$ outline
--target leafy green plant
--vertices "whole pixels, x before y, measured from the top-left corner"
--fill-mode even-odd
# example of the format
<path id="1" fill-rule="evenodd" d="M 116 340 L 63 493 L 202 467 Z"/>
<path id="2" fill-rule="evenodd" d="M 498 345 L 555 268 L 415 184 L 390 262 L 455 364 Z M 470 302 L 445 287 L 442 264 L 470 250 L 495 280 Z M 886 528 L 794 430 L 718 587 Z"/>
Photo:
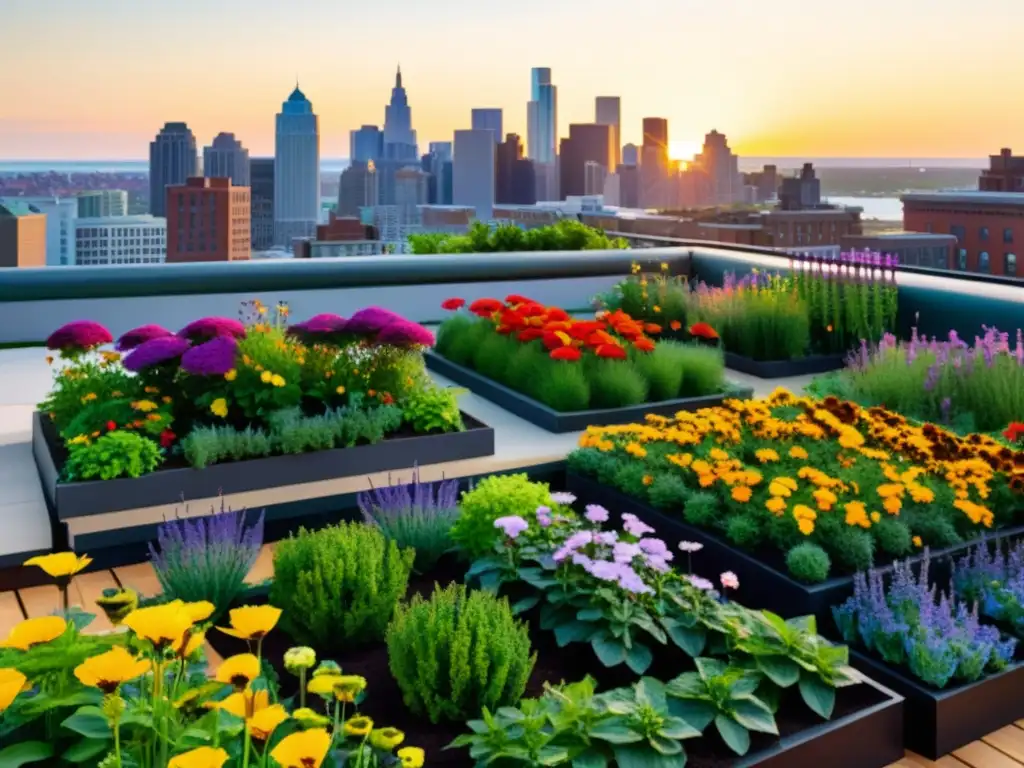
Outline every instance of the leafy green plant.
<path id="1" fill-rule="evenodd" d="M 63 476 L 67 481 L 96 479 L 109 480 L 121 477 L 138 477 L 154 470 L 162 462 L 162 451 L 155 441 L 136 433 L 119 430 L 102 435 L 94 440 L 72 441 L 68 447 L 68 457 L 63 470 Z"/>
<path id="2" fill-rule="evenodd" d="M 500 536 L 500 531 L 495 528 L 495 521 L 505 516 L 531 514 L 539 507 L 553 505 L 548 484 L 531 482 L 525 473 L 509 475 L 494 475 L 485 478 L 469 491 L 463 494 L 460 504 L 460 514 L 451 531 L 452 539 L 467 556 L 474 559 L 490 552 Z"/>
<path id="3" fill-rule="evenodd" d="M 587 226 L 576 220 L 566 219 L 551 225 L 528 230 L 524 230 L 514 224 L 500 224 L 492 228 L 481 222 L 473 222 L 467 235 L 453 235 L 432 233 L 411 235 L 409 241 L 413 254 L 510 252 L 563 250 L 606 250 L 628 248 L 626 241 L 621 238 L 610 239 L 601 231 Z"/>
<path id="4" fill-rule="evenodd" d="M 465 586 L 452 584 L 443 589 L 437 585 L 429 601 L 417 595 L 408 606 L 399 606 L 387 631 L 387 643 L 390 668 L 402 692 L 405 704 L 416 714 L 427 717 L 434 723 L 463 719 L 484 707 L 491 708 L 514 704 L 522 694 L 537 658 L 532 653 L 527 625 L 515 619 L 506 601 L 483 592 L 467 592 Z"/>
<path id="5" fill-rule="evenodd" d="M 134 400 L 130 398 L 112 398 L 114 399 L 92 401 L 83 405 L 78 413 L 62 431 L 61 435 L 66 441 L 82 435 L 91 436 L 98 432 L 107 432 L 115 429 L 134 430 L 151 437 L 156 437 L 173 424 L 173 415 L 169 406 L 158 398 L 154 400 Z"/>
<path id="6" fill-rule="evenodd" d="M 41 412 L 50 414 L 54 424 L 62 434 L 85 405 L 100 403 L 118 399 L 133 399 L 143 395 L 140 383 L 121 368 L 112 364 L 120 357 L 117 353 L 105 352 L 89 352 L 73 358 L 63 357 L 60 369 L 55 371 L 53 388 L 46 399 L 39 404 L 38 408 Z"/>
<path id="7" fill-rule="evenodd" d="M 196 426 L 182 439 L 181 446 L 185 458 L 191 466 L 197 469 L 225 461 L 239 461 L 247 459 L 268 456 L 274 451 L 274 443 L 270 435 L 263 430 L 249 426 L 243 431 L 227 425 L 222 426 Z"/>
<path id="8" fill-rule="evenodd" d="M 282 623 L 297 643 L 322 648 L 343 648 L 356 646 L 382 639 L 399 600 L 404 596 L 415 555 L 412 549 L 402 549 L 373 526 L 342 523 L 313 532 L 301 528 L 296 535 L 278 543 L 274 553 L 274 578 L 270 595 L 271 603 L 284 610 Z"/>
<path id="9" fill-rule="evenodd" d="M 434 432 L 453 432 L 465 430 L 459 407 L 458 396 L 467 391 L 463 389 L 445 388 L 434 385 L 425 385 L 408 393 L 401 404 L 403 418 L 419 435 Z"/>
<path id="10" fill-rule="evenodd" d="M 803 542 L 789 550 L 786 556 L 786 565 L 791 574 L 797 579 L 808 584 L 821 583 L 827 579 L 831 566 L 831 562 L 827 553 L 818 545 L 811 542 Z"/>
<path id="11" fill-rule="evenodd" d="M 686 344 L 677 355 L 683 371 L 683 380 L 680 392 L 680 397 L 691 397 L 705 395 L 724 391 L 726 387 L 724 358 L 721 350 L 717 348 Z"/>

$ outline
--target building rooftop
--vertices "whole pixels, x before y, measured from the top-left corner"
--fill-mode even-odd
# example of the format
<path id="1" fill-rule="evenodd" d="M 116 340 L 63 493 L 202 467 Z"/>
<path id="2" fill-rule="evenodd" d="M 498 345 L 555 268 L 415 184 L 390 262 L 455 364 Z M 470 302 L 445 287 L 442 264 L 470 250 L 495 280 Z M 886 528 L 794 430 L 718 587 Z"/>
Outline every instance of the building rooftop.
<path id="1" fill-rule="evenodd" d="M 851 240 L 863 239 L 872 240 L 881 238 L 886 239 L 930 239 L 947 241 L 957 239 L 951 234 L 920 232 L 895 229 L 891 231 L 884 231 L 871 234 L 853 235 L 846 235 L 845 238 Z"/>
<path id="2" fill-rule="evenodd" d="M 901 196 L 901 202 L 936 203 L 966 203 L 995 205 L 1024 206 L 1024 193 L 967 191 L 965 192 L 909 193 Z"/>
<path id="3" fill-rule="evenodd" d="M 139 215 L 121 216 L 95 217 L 79 218 L 75 219 L 76 226 L 82 227 L 97 226 L 129 226 L 152 225 L 166 224 L 166 218 L 147 214 L 137 214 Z"/>
<path id="4" fill-rule="evenodd" d="M 15 217 L 19 217 L 39 215 L 40 211 L 29 204 L 24 202 L 12 200 L 8 200 L 0 205 L 0 216 Z"/>

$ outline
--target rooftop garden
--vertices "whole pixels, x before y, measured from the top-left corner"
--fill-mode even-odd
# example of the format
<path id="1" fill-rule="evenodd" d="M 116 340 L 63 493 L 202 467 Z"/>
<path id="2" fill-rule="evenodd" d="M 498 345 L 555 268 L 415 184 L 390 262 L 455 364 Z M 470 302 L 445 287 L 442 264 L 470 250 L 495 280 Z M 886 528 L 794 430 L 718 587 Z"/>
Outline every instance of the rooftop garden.
<path id="1" fill-rule="evenodd" d="M 629 247 L 623 238 L 609 238 L 600 230 L 588 226 L 574 219 L 563 219 L 554 224 L 530 229 L 525 229 L 513 223 L 498 224 L 494 228 L 475 220 L 465 235 L 433 233 L 409 235 L 409 242 L 413 254 L 518 252 L 531 251 L 567 251 L 624 249 Z"/>

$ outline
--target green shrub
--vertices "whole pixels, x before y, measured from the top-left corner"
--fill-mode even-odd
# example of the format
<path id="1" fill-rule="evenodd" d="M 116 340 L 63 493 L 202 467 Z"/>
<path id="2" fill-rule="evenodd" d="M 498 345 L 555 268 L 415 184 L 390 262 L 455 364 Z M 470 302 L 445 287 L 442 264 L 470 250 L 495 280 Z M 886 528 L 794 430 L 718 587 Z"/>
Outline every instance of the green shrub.
<path id="1" fill-rule="evenodd" d="M 647 401 L 648 383 L 633 363 L 627 360 L 612 360 L 588 359 L 587 371 L 590 388 L 590 407 L 594 409 L 615 408 L 639 405 Z"/>
<path id="2" fill-rule="evenodd" d="M 682 387 L 686 354 L 684 345 L 669 341 L 658 341 L 654 350 L 649 353 L 636 353 L 632 355 L 634 364 L 649 384 L 649 401 L 654 402 L 678 398 Z"/>
<path id="3" fill-rule="evenodd" d="M 875 541 L 870 532 L 863 529 L 847 526 L 841 516 L 819 516 L 817 529 L 821 536 L 821 544 L 843 571 L 853 572 L 867 570 L 873 566 Z"/>
<path id="4" fill-rule="evenodd" d="M 526 474 L 488 476 L 480 481 L 473 489 L 464 493 L 460 504 L 461 512 L 451 531 L 452 539 L 472 560 L 489 553 L 501 533 L 494 527 L 494 522 L 501 517 L 516 515 L 524 516 L 534 513 L 538 506 L 550 506 L 552 502 L 548 485 L 531 482 Z"/>
<path id="5" fill-rule="evenodd" d="M 680 392 L 680 397 L 693 397 L 707 395 L 723 391 L 725 387 L 725 374 L 724 357 L 720 349 L 711 347 L 692 345 L 683 345 L 680 360 L 683 367 L 683 380 Z"/>
<path id="6" fill-rule="evenodd" d="M 415 554 L 412 549 L 402 549 L 373 526 L 344 523 L 313 532 L 301 528 L 297 534 L 278 543 L 274 553 L 274 578 L 270 595 L 270 602 L 283 610 L 282 624 L 296 644 L 331 650 L 356 646 L 381 640 L 398 602 L 405 594 Z"/>
<path id="7" fill-rule="evenodd" d="M 684 506 L 683 515 L 686 521 L 692 525 L 705 528 L 714 528 L 719 518 L 719 502 L 717 497 L 712 493 L 705 491 L 701 491 L 692 494 Z"/>
<path id="8" fill-rule="evenodd" d="M 582 365 L 553 360 L 545 354 L 542 361 L 537 367 L 537 376 L 529 383 L 526 393 L 557 411 L 568 412 L 586 410 L 591 402 L 591 384 Z"/>
<path id="9" fill-rule="evenodd" d="M 434 724 L 444 721 L 463 721 L 485 708 L 490 710 L 515 704 L 523 694 L 536 660 L 536 654 L 532 654 L 527 625 L 514 617 L 506 599 L 478 591 L 468 593 L 464 585 L 450 585 L 444 589 L 437 586 L 429 601 L 417 595 L 408 606 L 399 606 L 387 631 L 387 644 L 390 669 L 402 692 L 404 704 L 415 714 L 428 717 Z"/>
<path id="10" fill-rule="evenodd" d="M 434 233 L 409 235 L 409 243 L 414 254 L 514 252 L 533 251 L 594 250 L 626 249 L 628 245 L 623 238 L 608 238 L 601 230 L 590 227 L 574 219 L 565 219 L 553 224 L 526 231 L 513 224 L 501 224 L 493 228 L 476 221 L 465 235 L 441 234 Z"/>
<path id="11" fill-rule="evenodd" d="M 648 497 L 652 505 L 659 509 L 680 511 L 693 494 L 679 475 L 664 473 L 654 475 L 654 479 L 648 489 Z"/>
<path id="12" fill-rule="evenodd" d="M 786 560 L 787 568 L 794 578 L 802 582 L 810 584 L 820 583 L 826 580 L 831 568 L 831 562 L 827 553 L 819 546 L 811 542 L 804 542 L 794 547 L 787 553 Z"/>
<path id="13" fill-rule="evenodd" d="M 520 344 L 508 360 L 505 381 L 509 387 L 518 391 L 530 394 L 535 397 L 535 389 L 533 385 L 544 376 L 551 363 L 557 361 L 551 361 L 546 350 L 541 345 L 533 344 Z M 589 389 L 585 395 L 589 400 Z"/>
<path id="14" fill-rule="evenodd" d="M 479 341 L 473 354 L 473 368 L 481 374 L 501 383 L 507 383 L 508 362 L 520 344 L 515 338 L 491 332 Z"/>
<path id="15" fill-rule="evenodd" d="M 404 419 L 416 433 L 423 434 L 434 432 L 457 432 L 465 429 L 459 406 L 458 395 L 467 391 L 463 389 L 439 387 L 425 382 L 422 386 L 411 391 L 402 402 L 402 414 Z"/>
<path id="16" fill-rule="evenodd" d="M 269 434 L 259 429 L 248 427 L 244 430 L 238 430 L 230 426 L 195 426 L 181 442 L 183 453 L 189 464 L 197 470 L 219 462 L 268 456 L 274 451 L 274 444 Z"/>
<path id="17" fill-rule="evenodd" d="M 471 319 L 463 315 L 457 315 L 444 321 L 439 328 L 435 348 L 437 352 L 458 365 L 473 367 L 473 357 L 482 340 L 494 334 L 493 328 L 489 322 L 481 319 Z"/>
<path id="18" fill-rule="evenodd" d="M 757 517 L 752 514 L 734 514 L 728 518 L 725 530 L 727 538 L 738 547 L 744 549 L 753 549 L 763 541 L 764 537 L 762 527 Z"/>
<path id="19" fill-rule="evenodd" d="M 612 485 L 628 495 L 643 500 L 647 498 L 648 483 L 651 482 L 646 466 L 638 462 L 624 462 L 619 464 L 615 472 Z"/>
<path id="20" fill-rule="evenodd" d="M 567 456 L 567 466 L 570 470 L 586 476 L 591 477 L 606 485 L 614 485 L 614 479 L 619 467 L 625 462 L 611 453 L 604 453 L 592 448 L 582 448 L 574 451 Z"/>
<path id="21" fill-rule="evenodd" d="M 68 456 L 63 469 L 64 479 L 73 481 L 93 479 L 109 480 L 124 477 L 137 478 L 156 469 L 162 461 L 161 448 L 152 440 L 134 432 L 119 430 L 102 435 L 94 441 L 68 444 Z"/>
<path id="22" fill-rule="evenodd" d="M 906 524 L 898 518 L 884 515 L 880 521 L 872 526 L 873 531 L 877 544 L 883 552 L 894 557 L 901 557 L 910 554 L 913 549 L 912 535 Z"/>

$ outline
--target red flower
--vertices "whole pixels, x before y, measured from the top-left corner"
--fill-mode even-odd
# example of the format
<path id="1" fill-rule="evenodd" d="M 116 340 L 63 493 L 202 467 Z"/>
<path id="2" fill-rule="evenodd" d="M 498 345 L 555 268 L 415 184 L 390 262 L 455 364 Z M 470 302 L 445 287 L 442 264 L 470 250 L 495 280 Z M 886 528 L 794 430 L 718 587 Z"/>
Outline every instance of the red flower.
<path id="1" fill-rule="evenodd" d="M 509 294 L 505 299 L 505 303 L 511 305 L 531 304 L 535 303 L 530 299 L 518 294 Z"/>
<path id="2" fill-rule="evenodd" d="M 526 328 L 526 329 L 519 331 L 516 338 L 521 342 L 526 343 L 542 338 L 545 332 L 538 328 Z"/>
<path id="3" fill-rule="evenodd" d="M 639 337 L 633 341 L 633 346 L 637 349 L 643 352 L 650 352 L 654 350 L 655 344 L 651 339 L 644 337 Z"/>
<path id="4" fill-rule="evenodd" d="M 690 326 L 689 333 L 693 336 L 709 340 L 714 340 L 719 338 L 719 336 L 715 330 L 708 324 L 704 322 L 698 322 Z"/>
<path id="5" fill-rule="evenodd" d="M 596 348 L 595 353 L 598 357 L 609 359 L 618 359 L 623 360 L 627 358 L 626 350 L 617 345 L 611 344 L 602 344 Z"/>
<path id="6" fill-rule="evenodd" d="M 681 328 L 681 322 L 677 320 L 670 321 L 670 326 L 671 330 L 675 331 L 679 331 Z"/>
<path id="7" fill-rule="evenodd" d="M 488 317 L 503 309 L 503 304 L 497 300 L 492 298 L 482 298 L 476 300 L 470 304 L 469 311 L 481 317 Z"/>
<path id="8" fill-rule="evenodd" d="M 543 329 L 546 331 L 558 331 L 571 332 L 572 324 L 566 321 L 549 321 L 544 324 Z"/>
<path id="9" fill-rule="evenodd" d="M 604 326 L 601 322 L 595 321 L 577 321 L 573 322 L 569 330 L 569 334 L 574 338 L 581 340 L 587 339 L 594 332 L 603 330 Z"/>
<path id="10" fill-rule="evenodd" d="M 554 321 L 570 321 L 570 315 L 562 309 L 557 307 L 551 307 L 547 309 L 548 319 Z"/>
<path id="11" fill-rule="evenodd" d="M 572 346 L 572 338 L 566 333 L 562 331 L 543 331 L 542 336 L 543 344 L 547 349 L 552 350 L 562 347 L 567 347 Z"/>
<path id="12" fill-rule="evenodd" d="M 394 399 L 392 395 L 388 391 L 380 394 L 379 398 L 382 403 L 386 405 L 394 404 Z"/>
<path id="13" fill-rule="evenodd" d="M 452 297 L 442 302 L 441 307 L 446 310 L 451 311 L 456 311 L 465 305 L 465 300 L 461 298 L 456 298 Z"/>
<path id="14" fill-rule="evenodd" d="M 176 438 L 175 433 L 169 429 L 164 429 L 159 436 L 159 441 L 162 448 L 169 448 L 173 443 Z"/>
<path id="15" fill-rule="evenodd" d="M 547 311 L 543 306 L 535 303 L 532 303 L 519 307 L 518 310 L 524 317 L 535 317 L 545 315 Z"/>
<path id="16" fill-rule="evenodd" d="M 648 323 L 644 325 L 644 331 L 649 334 L 657 334 L 662 332 L 662 328 L 660 325 L 653 323 Z"/>
<path id="17" fill-rule="evenodd" d="M 112 420 L 111 420 L 106 423 L 106 427 L 108 431 L 113 431 L 117 429 L 117 423 Z"/>
<path id="18" fill-rule="evenodd" d="M 586 343 L 591 346 L 596 347 L 607 344 L 608 345 L 617 345 L 618 343 L 614 337 L 610 334 L 603 330 L 598 330 L 586 338 Z"/>
<path id="19" fill-rule="evenodd" d="M 579 349 L 572 347 L 560 347 L 550 351 L 550 356 L 552 359 L 564 361 L 574 362 L 579 360 L 581 356 Z"/>
<path id="20" fill-rule="evenodd" d="M 500 315 L 499 322 L 503 325 L 509 326 L 515 328 L 520 328 L 525 326 L 525 322 L 523 316 L 516 311 L 510 310 L 503 310 Z"/>
<path id="21" fill-rule="evenodd" d="M 1024 422 L 1012 422 L 1003 433 L 1003 435 L 1008 441 L 1013 442 L 1024 441 Z"/>

